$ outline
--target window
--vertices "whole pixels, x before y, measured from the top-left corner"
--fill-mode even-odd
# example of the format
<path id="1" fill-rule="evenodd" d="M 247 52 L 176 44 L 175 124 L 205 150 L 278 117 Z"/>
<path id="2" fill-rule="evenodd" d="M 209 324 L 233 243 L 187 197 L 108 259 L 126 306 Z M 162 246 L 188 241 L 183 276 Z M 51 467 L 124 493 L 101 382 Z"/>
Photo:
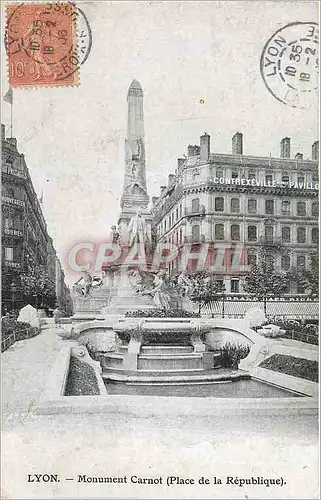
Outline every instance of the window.
<path id="1" fill-rule="evenodd" d="M 233 179 L 237 179 L 239 176 L 239 172 L 236 170 L 232 170 L 231 177 Z"/>
<path id="2" fill-rule="evenodd" d="M 313 227 L 311 233 L 312 239 L 312 243 L 314 244 L 318 244 L 319 242 L 319 231 L 318 227 L 314 227 L 314 229 Z"/>
<path id="3" fill-rule="evenodd" d="M 297 179 L 297 183 L 303 183 L 305 182 L 305 178 L 303 173 L 301 172 L 299 173 L 298 174 Z"/>
<path id="4" fill-rule="evenodd" d="M 257 263 L 257 255 L 254 253 L 250 252 L 249 251 L 247 255 L 247 259 L 248 265 L 250 265 L 255 266 Z"/>
<path id="5" fill-rule="evenodd" d="M 179 240 L 181 244 L 182 242 L 183 237 L 182 232 L 182 228 L 180 228 L 180 235 Z"/>
<path id="6" fill-rule="evenodd" d="M 5 218 L 4 223 L 4 227 L 7 228 L 12 228 L 13 226 L 13 222 L 12 218 Z"/>
<path id="7" fill-rule="evenodd" d="M 275 264 L 274 260 L 274 256 L 270 254 L 269 253 L 266 257 L 266 263 L 269 268 L 274 268 L 274 264 Z"/>
<path id="8" fill-rule="evenodd" d="M 248 202 L 248 212 L 251 213 L 256 213 L 257 211 L 257 200 L 255 199 L 249 199 Z"/>
<path id="9" fill-rule="evenodd" d="M 298 283 L 297 286 L 297 293 L 300 294 L 305 294 L 306 292 L 306 287 L 305 289 L 304 285 Z"/>
<path id="10" fill-rule="evenodd" d="M 312 216 L 318 216 L 319 212 L 319 206 L 317 202 L 313 202 L 312 205 Z"/>
<path id="11" fill-rule="evenodd" d="M 306 202 L 297 202 L 297 214 L 298 216 L 302 216 L 306 215 Z"/>
<path id="12" fill-rule="evenodd" d="M 13 261 L 13 248 L 11 247 L 5 247 L 5 260 L 8 261 Z"/>
<path id="13" fill-rule="evenodd" d="M 265 239 L 270 242 L 273 241 L 274 232 L 274 228 L 271 226 L 266 226 L 265 229 Z"/>
<path id="14" fill-rule="evenodd" d="M 231 281 L 231 293 L 239 293 L 239 279 L 237 278 L 232 278 Z"/>
<path id="15" fill-rule="evenodd" d="M 180 217 L 182 217 L 182 204 L 180 204 Z"/>
<path id="16" fill-rule="evenodd" d="M 224 225 L 222 224 L 215 224 L 215 240 L 224 240 Z"/>
<path id="17" fill-rule="evenodd" d="M 219 178 L 223 178 L 224 176 L 224 174 L 223 169 L 219 168 L 217 168 L 216 171 L 216 177 Z"/>
<path id="18" fill-rule="evenodd" d="M 193 225 L 192 228 L 192 241 L 195 242 L 199 242 L 200 240 L 200 226 L 198 225 Z"/>
<path id="19" fill-rule="evenodd" d="M 215 211 L 223 212 L 224 210 L 224 198 L 220 197 L 216 197 L 215 200 Z"/>
<path id="20" fill-rule="evenodd" d="M 265 213 L 268 214 L 274 214 L 274 200 L 265 200 Z"/>
<path id="21" fill-rule="evenodd" d="M 164 221 L 164 232 L 166 232 L 167 226 L 166 228 L 167 224 L 166 219 Z"/>
<path id="22" fill-rule="evenodd" d="M 248 226 L 248 241 L 256 241 L 257 239 L 257 227 L 252 225 L 253 226 Z"/>
<path id="23" fill-rule="evenodd" d="M 286 255 L 283 255 L 281 259 L 281 266 L 282 270 L 286 270 L 285 271 L 290 269 L 290 256 Z"/>
<path id="24" fill-rule="evenodd" d="M 239 241 L 240 239 L 240 226 L 236 224 L 235 225 L 231 225 L 231 240 L 234 241 Z"/>
<path id="25" fill-rule="evenodd" d="M 196 213 L 199 212 L 200 209 L 199 198 L 196 198 L 192 200 L 192 213 Z"/>
<path id="26" fill-rule="evenodd" d="M 273 175 L 269 173 L 265 175 L 265 181 L 268 185 L 268 183 L 272 183 L 273 181 Z"/>
<path id="27" fill-rule="evenodd" d="M 179 218 L 179 215 L 178 206 L 176 209 L 176 222 Z"/>
<path id="28" fill-rule="evenodd" d="M 3 192 L 4 196 L 11 198 L 15 198 L 15 194 L 14 189 L 10 188 L 7 188 L 5 185 L 3 188 Z"/>
<path id="29" fill-rule="evenodd" d="M 305 268 L 306 266 L 306 256 L 304 255 L 298 255 L 297 258 L 297 268 Z"/>
<path id="30" fill-rule="evenodd" d="M 290 242 L 291 240 L 291 231 L 290 227 L 282 227 L 282 242 Z"/>
<path id="31" fill-rule="evenodd" d="M 248 180 L 252 180 L 256 179 L 256 172 L 252 170 L 250 172 L 249 170 L 248 176 Z"/>
<path id="32" fill-rule="evenodd" d="M 289 177 L 288 173 L 284 172 L 284 174 L 282 176 L 282 182 L 285 183 L 289 183 Z"/>
<path id="33" fill-rule="evenodd" d="M 239 198 L 232 198 L 231 201 L 231 212 L 234 213 L 239 213 L 240 209 L 240 207 Z"/>
<path id="34" fill-rule="evenodd" d="M 290 201 L 286 200 L 283 200 L 282 203 L 281 210 L 283 214 L 287 214 L 290 213 Z"/>
<path id="35" fill-rule="evenodd" d="M 306 228 L 304 227 L 298 227 L 297 230 L 297 243 L 306 243 Z"/>

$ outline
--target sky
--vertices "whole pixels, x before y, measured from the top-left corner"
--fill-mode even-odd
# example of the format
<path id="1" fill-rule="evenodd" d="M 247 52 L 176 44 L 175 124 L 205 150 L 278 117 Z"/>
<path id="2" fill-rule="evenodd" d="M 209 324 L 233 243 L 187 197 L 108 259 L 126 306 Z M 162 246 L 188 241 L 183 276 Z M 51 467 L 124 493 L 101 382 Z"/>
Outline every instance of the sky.
<path id="1" fill-rule="evenodd" d="M 206 132 L 211 135 L 211 152 L 216 153 L 231 153 L 231 137 L 238 131 L 244 135 L 244 154 L 279 157 L 280 141 L 285 136 L 291 137 L 293 155 L 300 150 L 306 158 L 311 157 L 311 145 L 318 137 L 318 111 L 316 106 L 309 109 L 298 109 L 277 101 L 268 91 L 261 77 L 259 65 L 263 47 L 272 34 L 286 24 L 297 21 L 318 22 L 318 2 L 308 1 L 264 2 L 260 1 L 126 2 L 90 1 L 76 2 L 85 13 L 91 27 L 93 40 L 91 52 L 80 72 L 80 86 L 74 87 L 14 89 L 13 134 L 17 139 L 19 151 L 24 154 L 36 191 L 43 192 L 43 211 L 58 254 L 66 270 L 65 254 L 75 241 L 98 241 L 108 237 L 111 227 L 118 219 L 124 172 L 124 142 L 126 134 L 127 105 L 126 100 L 129 85 L 134 78 L 140 82 L 144 92 L 144 104 L 147 184 L 150 197 L 159 195 L 161 185 L 167 184 L 167 175 L 175 171 L 178 157 L 186 153 L 188 144 L 198 144 L 200 135 Z M 10 105 L 2 103 L 2 122 L 9 126 Z M 6 58 L 2 56 L 3 73 L 2 95 L 7 91 Z M 67 281 L 75 280 L 72 274 Z"/>

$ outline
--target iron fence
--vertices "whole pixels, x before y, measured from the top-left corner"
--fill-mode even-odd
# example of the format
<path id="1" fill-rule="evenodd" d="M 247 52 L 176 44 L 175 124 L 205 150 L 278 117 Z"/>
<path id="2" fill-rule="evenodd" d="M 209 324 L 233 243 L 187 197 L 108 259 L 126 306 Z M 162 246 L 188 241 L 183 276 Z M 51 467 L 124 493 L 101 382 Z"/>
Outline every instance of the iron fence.
<path id="1" fill-rule="evenodd" d="M 12 332 L 8 334 L 4 333 L 2 334 L 1 343 L 1 352 L 2 352 L 6 351 L 9 347 L 17 341 L 27 339 L 35 336 L 39 333 L 39 329 L 30 327 L 31 328 L 23 328 Z"/>

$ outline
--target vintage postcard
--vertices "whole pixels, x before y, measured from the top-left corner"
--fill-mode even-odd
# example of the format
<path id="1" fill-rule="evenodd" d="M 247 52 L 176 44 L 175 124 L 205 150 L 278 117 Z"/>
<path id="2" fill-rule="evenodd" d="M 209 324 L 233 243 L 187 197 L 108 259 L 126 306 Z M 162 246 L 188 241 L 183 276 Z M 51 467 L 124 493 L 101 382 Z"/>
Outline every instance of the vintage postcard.
<path id="1" fill-rule="evenodd" d="M 2 1 L 1 59 L 2 239 L 1 365 L 2 369 L 2 499 L 319 499 L 318 444 L 319 296 L 319 1 L 71 1 Z"/>

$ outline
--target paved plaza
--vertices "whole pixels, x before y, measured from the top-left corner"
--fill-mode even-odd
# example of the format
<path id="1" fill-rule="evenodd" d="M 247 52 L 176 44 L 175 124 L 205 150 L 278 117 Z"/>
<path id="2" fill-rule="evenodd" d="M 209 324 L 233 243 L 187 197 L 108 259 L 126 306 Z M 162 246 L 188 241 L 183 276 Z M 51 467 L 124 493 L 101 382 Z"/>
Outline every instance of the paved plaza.
<path id="1" fill-rule="evenodd" d="M 55 327 L 45 329 L 38 337 L 16 343 L 2 354 L 3 403 L 3 498 L 174 498 L 318 498 L 317 483 L 318 426 L 316 416 L 291 412 L 288 416 L 265 414 L 253 410 L 243 413 L 225 412 L 220 416 L 184 416 L 172 418 L 164 412 L 164 418 L 159 415 L 163 405 L 162 398 L 157 399 L 157 415 L 147 417 L 133 416 L 124 413 L 100 414 L 34 415 L 32 409 L 44 386 L 47 374 L 63 341 L 55 334 Z M 182 485 L 112 484 L 78 482 L 78 475 L 96 476 L 131 477 L 153 478 L 173 476 L 183 479 L 194 478 L 197 484 Z M 247 488 L 225 484 L 226 476 L 248 477 L 252 476 L 283 477 L 286 483 L 283 487 L 252 486 Z M 60 483 L 27 482 L 28 474 L 47 474 L 59 474 Z M 210 479 L 211 484 L 199 486 L 198 480 L 203 476 Z M 222 479 L 222 485 L 213 483 L 215 476 Z"/>

